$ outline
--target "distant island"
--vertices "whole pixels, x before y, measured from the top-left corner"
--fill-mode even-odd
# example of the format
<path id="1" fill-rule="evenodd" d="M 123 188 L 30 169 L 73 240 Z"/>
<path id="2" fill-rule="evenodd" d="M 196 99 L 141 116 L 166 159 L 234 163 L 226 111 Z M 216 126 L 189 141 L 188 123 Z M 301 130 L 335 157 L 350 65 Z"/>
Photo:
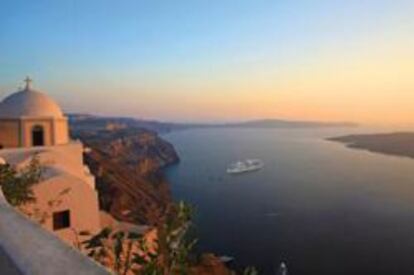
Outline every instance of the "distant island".
<path id="1" fill-rule="evenodd" d="M 355 135 L 350 135 L 338 137 L 330 138 L 328 140 L 344 143 L 347 147 L 352 148 L 368 150 L 368 151 L 390 155 L 407 157 L 414 158 L 414 132 L 398 132 L 394 133 L 373 134 Z"/>
<path id="2" fill-rule="evenodd" d="M 359 126 L 355 123 L 347 122 L 329 122 L 307 121 L 284 120 L 276 119 L 264 119 L 260 120 L 254 120 L 245 122 L 235 123 L 229 123 L 216 126 L 225 127 L 229 127 L 250 128 L 314 128 L 337 127 L 355 127 Z"/>
<path id="3" fill-rule="evenodd" d="M 101 129 L 102 127 L 129 128 L 142 128 L 159 133 L 167 133 L 173 131 L 200 128 L 260 128 L 264 129 L 279 128 L 299 129 L 302 128 L 316 128 L 339 127 L 357 127 L 357 124 L 349 122 L 329 122 L 307 121 L 282 120 L 278 119 L 264 119 L 239 122 L 225 123 L 185 123 L 167 122 L 151 120 L 147 120 L 125 117 L 112 117 L 98 116 L 86 114 L 68 114 L 69 119 L 73 126 L 79 129 L 85 128 L 89 129 L 94 128 Z"/>

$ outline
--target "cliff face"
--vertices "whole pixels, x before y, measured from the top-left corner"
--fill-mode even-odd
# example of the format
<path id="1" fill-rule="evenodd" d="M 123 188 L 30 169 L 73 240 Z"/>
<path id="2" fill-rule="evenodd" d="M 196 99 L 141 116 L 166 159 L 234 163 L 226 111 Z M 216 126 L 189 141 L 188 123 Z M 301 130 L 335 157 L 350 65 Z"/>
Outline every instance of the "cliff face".
<path id="1" fill-rule="evenodd" d="M 155 225 L 161 221 L 172 200 L 168 184 L 160 169 L 179 161 L 178 157 L 172 145 L 162 139 L 154 132 L 142 129 L 129 129 L 117 128 L 109 130 L 79 130 L 73 132 L 73 136 L 80 139 L 91 151 L 85 155 L 85 160 L 96 178 L 101 208 L 109 213 L 118 220 L 142 224 Z"/>
<path id="2" fill-rule="evenodd" d="M 82 119 L 82 123 L 78 125 L 76 120 L 72 120 L 72 138 L 80 139 L 89 150 L 85 155 L 85 160 L 91 171 L 95 175 L 101 208 L 118 220 L 139 224 L 152 225 L 156 226 L 163 223 L 165 216 L 172 204 L 172 199 L 168 183 L 164 177 L 161 169 L 179 161 L 178 155 L 171 144 L 159 137 L 157 133 L 145 129 L 126 127 L 116 124 L 103 123 L 103 128 L 92 120 L 92 125 L 88 128 L 88 119 Z M 189 274 L 213 274 L 222 275 L 233 274 L 214 254 L 207 254 L 201 256 L 201 261 L 196 265 L 191 267 Z"/>

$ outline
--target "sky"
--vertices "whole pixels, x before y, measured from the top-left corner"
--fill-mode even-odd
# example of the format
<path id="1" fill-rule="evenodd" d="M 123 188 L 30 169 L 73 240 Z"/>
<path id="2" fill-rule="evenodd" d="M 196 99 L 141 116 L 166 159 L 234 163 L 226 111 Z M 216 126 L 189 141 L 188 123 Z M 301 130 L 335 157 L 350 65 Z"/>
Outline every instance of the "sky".
<path id="1" fill-rule="evenodd" d="M 74 112 L 135 117 L 171 121 L 196 121 L 207 122 L 275 118 L 299 120 L 349 121 L 372 125 L 414 125 L 414 1 L 410 0 L 216 0 L 59 0 L 0 0 L 0 99 L 17 90 L 27 74 L 34 80 L 33 86 L 55 98 L 67 112 Z"/>

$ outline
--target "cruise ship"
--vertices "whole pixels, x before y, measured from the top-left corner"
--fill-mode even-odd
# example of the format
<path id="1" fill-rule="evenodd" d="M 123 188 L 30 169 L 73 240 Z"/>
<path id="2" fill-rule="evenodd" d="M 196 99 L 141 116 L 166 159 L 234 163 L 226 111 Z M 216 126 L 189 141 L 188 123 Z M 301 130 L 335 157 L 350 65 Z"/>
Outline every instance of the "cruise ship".
<path id="1" fill-rule="evenodd" d="M 256 159 L 246 159 L 248 160 L 240 161 L 236 162 L 229 165 L 227 169 L 227 173 L 230 174 L 237 174 L 255 171 L 260 169 L 263 168 L 264 164 L 262 160 Z"/>

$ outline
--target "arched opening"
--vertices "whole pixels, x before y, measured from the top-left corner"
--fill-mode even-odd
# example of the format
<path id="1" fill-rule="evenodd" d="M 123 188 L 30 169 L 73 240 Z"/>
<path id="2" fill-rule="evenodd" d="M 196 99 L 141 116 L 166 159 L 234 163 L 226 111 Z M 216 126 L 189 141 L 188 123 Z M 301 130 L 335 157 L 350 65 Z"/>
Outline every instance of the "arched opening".
<path id="1" fill-rule="evenodd" d="M 42 126 L 37 125 L 32 128 L 32 145 L 35 146 L 44 146 L 44 130 Z"/>

